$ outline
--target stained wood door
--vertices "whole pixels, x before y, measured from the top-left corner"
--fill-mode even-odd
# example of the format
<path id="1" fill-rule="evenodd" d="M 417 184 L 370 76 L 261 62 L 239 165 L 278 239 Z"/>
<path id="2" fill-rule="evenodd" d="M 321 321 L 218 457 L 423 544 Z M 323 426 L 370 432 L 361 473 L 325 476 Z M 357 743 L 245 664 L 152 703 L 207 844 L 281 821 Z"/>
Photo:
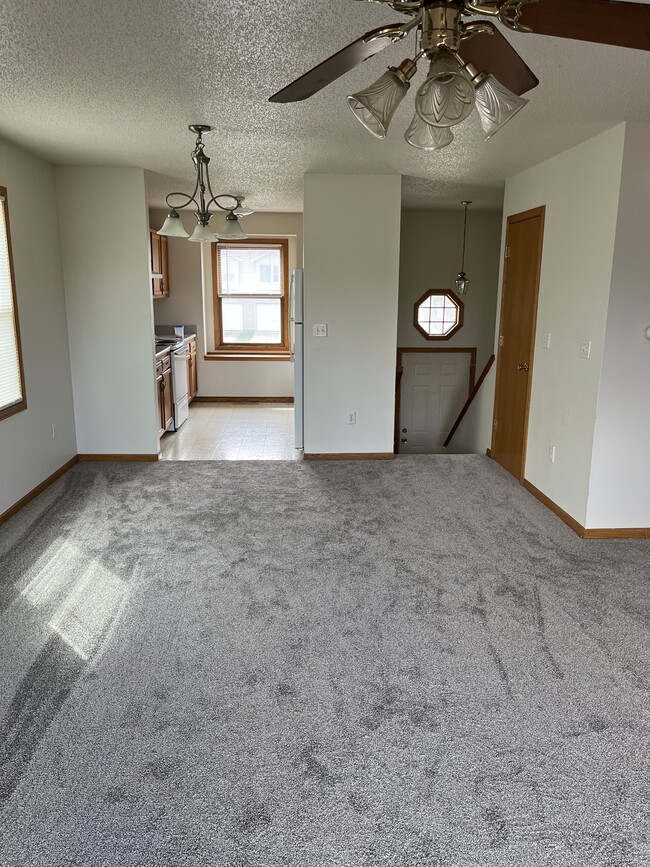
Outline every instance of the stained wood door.
<path id="1" fill-rule="evenodd" d="M 496 381 L 496 389 L 491 456 L 520 481 L 524 478 L 528 422 L 534 355 L 534 343 L 544 227 L 545 208 L 541 207 L 508 218 L 507 224 L 505 260 Z"/>
<path id="2" fill-rule="evenodd" d="M 443 444 L 457 416 L 468 396 L 471 383 L 473 357 L 471 352 L 444 352 L 410 353 L 405 350 L 401 359 L 403 370 L 400 386 L 400 404 L 398 445 L 400 454 L 433 454 L 445 452 Z"/>

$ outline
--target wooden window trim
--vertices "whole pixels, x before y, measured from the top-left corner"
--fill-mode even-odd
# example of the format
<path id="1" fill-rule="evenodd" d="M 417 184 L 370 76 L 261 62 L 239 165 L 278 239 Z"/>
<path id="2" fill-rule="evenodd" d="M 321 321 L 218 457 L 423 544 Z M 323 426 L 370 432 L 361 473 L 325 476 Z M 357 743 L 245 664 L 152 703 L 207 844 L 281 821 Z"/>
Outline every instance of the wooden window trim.
<path id="1" fill-rule="evenodd" d="M 24 377 L 24 369 L 19 322 L 13 254 L 12 247 L 7 188 L 0 185 L 0 206 L 3 207 L 7 239 L 8 255 L 12 297 L 14 328 L 16 337 L 20 384 L 22 399 L 17 402 L 0 409 L 0 421 L 25 410 L 27 406 Z"/>
<path id="2" fill-rule="evenodd" d="M 433 341 L 447 341 L 453 336 L 462 328 L 464 320 L 464 305 L 463 301 L 448 289 L 429 289 L 419 298 L 414 307 L 414 315 L 413 324 L 416 329 L 426 340 Z M 429 335 L 419 323 L 418 318 L 418 312 L 420 305 L 424 303 L 429 297 L 434 295 L 440 295 L 445 296 L 451 300 L 458 308 L 458 320 L 456 325 L 445 335 Z"/>
<path id="3" fill-rule="evenodd" d="M 239 241 L 226 241 L 213 243 L 211 253 L 213 286 L 214 330 L 215 350 L 206 354 L 206 360 L 238 360 L 243 357 L 251 360 L 289 360 L 289 297 L 288 250 L 289 244 L 287 238 L 259 238 L 252 237 Z M 281 248 L 281 257 L 283 292 L 281 298 L 282 344 L 227 344 L 223 342 L 221 320 L 221 298 L 219 294 L 219 282 L 218 249 L 220 242 L 224 246 L 272 246 Z M 265 298 L 276 296 L 258 296 Z M 259 357 L 266 355 L 266 359 Z"/>

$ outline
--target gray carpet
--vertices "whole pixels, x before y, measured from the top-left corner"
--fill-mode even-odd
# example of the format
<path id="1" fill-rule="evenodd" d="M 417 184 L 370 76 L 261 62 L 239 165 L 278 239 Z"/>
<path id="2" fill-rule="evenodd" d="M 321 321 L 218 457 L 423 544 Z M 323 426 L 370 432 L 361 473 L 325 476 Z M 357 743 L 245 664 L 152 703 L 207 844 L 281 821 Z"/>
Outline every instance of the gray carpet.
<path id="1" fill-rule="evenodd" d="M 80 465 L 0 530 L 0 859 L 1 867 L 191 867 L 543 867 L 619 867 L 650 864 L 650 547 L 643 541 L 583 542 L 493 463 L 477 456 L 403 458 L 391 463 L 161 463 L 157 465 Z"/>

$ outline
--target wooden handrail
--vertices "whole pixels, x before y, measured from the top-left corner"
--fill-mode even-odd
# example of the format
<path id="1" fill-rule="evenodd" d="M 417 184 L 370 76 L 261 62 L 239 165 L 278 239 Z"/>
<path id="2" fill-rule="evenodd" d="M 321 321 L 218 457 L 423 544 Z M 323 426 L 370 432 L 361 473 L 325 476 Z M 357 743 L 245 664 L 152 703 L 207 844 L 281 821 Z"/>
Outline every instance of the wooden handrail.
<path id="1" fill-rule="evenodd" d="M 443 444 L 443 447 L 448 447 L 454 435 L 480 389 L 491 368 L 495 361 L 494 353 L 488 360 L 480 376 L 458 416 L 451 430 Z"/>

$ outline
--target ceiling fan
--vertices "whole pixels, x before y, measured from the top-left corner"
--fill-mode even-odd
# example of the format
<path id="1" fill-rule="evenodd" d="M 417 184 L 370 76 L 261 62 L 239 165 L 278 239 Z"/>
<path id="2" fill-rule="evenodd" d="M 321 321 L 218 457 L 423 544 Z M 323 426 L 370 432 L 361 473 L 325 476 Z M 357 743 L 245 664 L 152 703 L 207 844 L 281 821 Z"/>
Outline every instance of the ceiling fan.
<path id="1" fill-rule="evenodd" d="M 430 63 L 427 78 L 418 90 L 415 101 L 416 114 L 404 138 L 413 146 L 423 150 L 441 149 L 453 141 L 451 128 L 465 120 L 475 106 L 488 139 L 529 102 L 522 96 L 538 85 L 539 80 L 496 27 L 494 20 L 514 31 L 534 33 L 650 51 L 650 5 L 620 0 L 368 0 L 386 5 L 407 17 L 405 21 L 380 27 L 365 34 L 270 97 L 270 102 L 289 103 L 307 99 L 355 67 L 412 32 L 416 34 L 416 54 L 396 67 L 390 67 L 373 86 L 348 97 L 348 104 L 359 121 L 376 137 L 385 138 L 393 114 L 408 90 L 420 60 Z"/>

